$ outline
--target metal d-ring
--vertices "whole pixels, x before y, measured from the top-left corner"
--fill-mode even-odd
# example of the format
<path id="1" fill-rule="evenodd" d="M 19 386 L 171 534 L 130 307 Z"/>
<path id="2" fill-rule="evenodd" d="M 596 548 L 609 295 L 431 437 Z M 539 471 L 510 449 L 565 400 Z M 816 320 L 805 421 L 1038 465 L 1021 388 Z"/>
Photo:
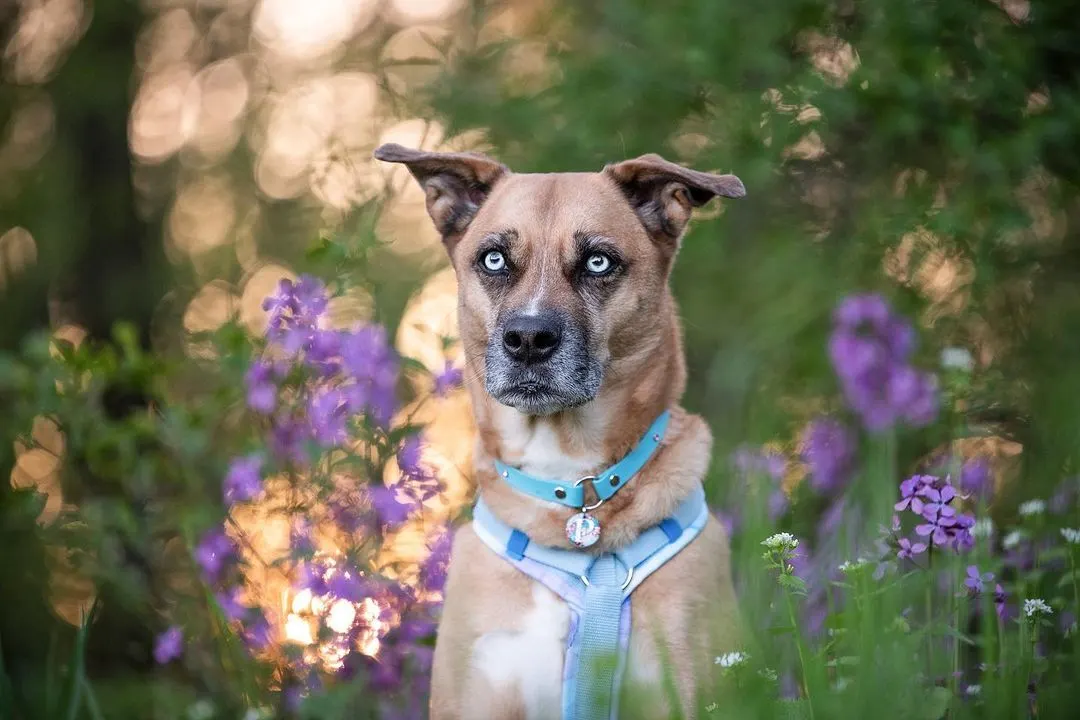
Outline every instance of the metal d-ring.
<path id="1" fill-rule="evenodd" d="M 587 512 L 595 509 L 601 506 L 605 502 L 604 498 L 600 497 L 599 493 L 597 492 L 598 501 L 594 504 L 589 506 L 584 506 L 581 508 L 581 512 Z M 575 488 L 586 482 L 595 482 L 598 478 L 595 476 L 586 476 L 573 483 Z"/>
<path id="2" fill-rule="evenodd" d="M 632 580 L 633 576 L 633 567 L 629 567 L 627 577 L 623 584 L 621 585 L 620 590 L 624 590 L 628 587 Z M 586 587 L 588 587 L 591 585 L 588 579 L 585 575 L 578 576 Z"/>

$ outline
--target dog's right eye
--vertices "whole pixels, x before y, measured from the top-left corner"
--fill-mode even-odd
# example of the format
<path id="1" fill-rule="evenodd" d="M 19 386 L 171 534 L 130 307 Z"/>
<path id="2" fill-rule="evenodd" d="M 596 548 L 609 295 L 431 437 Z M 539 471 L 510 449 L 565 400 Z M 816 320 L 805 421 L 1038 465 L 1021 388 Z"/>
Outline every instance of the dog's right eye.
<path id="1" fill-rule="evenodd" d="M 499 274 L 506 270 L 507 263 L 503 252 L 496 250 L 490 250 L 483 255 L 480 263 L 483 270 L 491 274 Z"/>

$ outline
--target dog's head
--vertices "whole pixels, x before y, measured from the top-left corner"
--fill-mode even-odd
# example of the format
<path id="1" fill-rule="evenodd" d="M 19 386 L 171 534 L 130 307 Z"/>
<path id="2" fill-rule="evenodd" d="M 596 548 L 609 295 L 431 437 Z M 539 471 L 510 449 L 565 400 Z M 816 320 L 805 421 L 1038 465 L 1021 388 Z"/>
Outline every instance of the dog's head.
<path id="1" fill-rule="evenodd" d="M 597 396 L 607 375 L 631 379 L 659 347 L 672 339 L 661 321 L 672 306 L 666 279 L 692 210 L 716 196 L 741 198 L 746 192 L 738 177 L 698 172 L 650 155 L 609 165 L 600 173 L 513 174 L 492 158 L 477 154 L 423 152 L 389 144 L 374 151 L 377 159 L 405 164 L 425 191 L 428 211 L 442 237 L 458 276 L 460 326 L 468 363 L 481 372 L 487 392 L 498 402 L 531 415 L 545 415 L 585 404 Z"/>

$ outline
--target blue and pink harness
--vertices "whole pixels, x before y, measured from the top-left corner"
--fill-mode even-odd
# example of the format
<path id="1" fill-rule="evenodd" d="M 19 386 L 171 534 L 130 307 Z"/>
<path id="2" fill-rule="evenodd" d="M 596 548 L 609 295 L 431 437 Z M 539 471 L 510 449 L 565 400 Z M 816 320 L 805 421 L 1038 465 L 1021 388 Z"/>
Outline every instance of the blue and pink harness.
<path id="1" fill-rule="evenodd" d="M 627 658 L 631 624 L 631 595 L 641 582 L 699 535 L 709 516 L 702 487 L 698 486 L 670 517 L 643 532 L 632 544 L 612 552 L 592 553 L 544 546 L 531 542 L 526 534 L 505 524 L 495 516 L 481 498 L 477 501 L 473 518 L 474 531 L 484 543 L 510 563 L 560 596 L 572 611 L 563 671 L 562 720 L 610 720 L 618 716 L 617 701 Z M 620 462 L 600 474 L 570 484 L 535 478 L 497 462 L 497 470 L 517 491 L 582 510 L 580 516 L 595 522 L 586 512 L 599 506 L 633 478 L 659 448 L 670 417 L 666 411 L 654 422 L 637 446 Z M 586 505 L 583 482 L 590 481 L 599 499 L 592 506 Z"/>

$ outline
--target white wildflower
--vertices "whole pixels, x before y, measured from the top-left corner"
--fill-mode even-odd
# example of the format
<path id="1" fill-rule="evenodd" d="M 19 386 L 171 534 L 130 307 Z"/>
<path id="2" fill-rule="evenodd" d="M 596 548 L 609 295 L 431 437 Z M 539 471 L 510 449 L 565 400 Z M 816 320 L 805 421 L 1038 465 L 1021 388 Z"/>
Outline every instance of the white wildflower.
<path id="1" fill-rule="evenodd" d="M 1039 499 L 1035 499 L 1023 503 L 1018 507 L 1019 513 L 1023 516 L 1031 516 L 1041 514 L 1045 512 L 1046 506 L 1045 502 Z"/>
<path id="2" fill-rule="evenodd" d="M 1070 544 L 1080 544 L 1080 530 L 1072 528 L 1061 528 L 1060 532 L 1063 538 Z"/>
<path id="3" fill-rule="evenodd" d="M 990 537 L 994 531 L 994 526 L 992 520 L 989 518 L 983 518 L 976 521 L 974 525 L 971 527 L 970 532 L 973 536 L 983 538 Z"/>
<path id="4" fill-rule="evenodd" d="M 705 707 L 706 712 L 711 713 L 715 712 L 718 708 L 718 703 L 714 702 Z"/>
<path id="5" fill-rule="evenodd" d="M 1018 530 L 1013 530 L 1004 537 L 1002 542 L 1005 549 L 1014 549 L 1024 538 L 1024 534 Z"/>
<path id="6" fill-rule="evenodd" d="M 946 369 L 957 369 L 969 372 L 974 368 L 974 360 L 972 355 L 967 349 L 959 347 L 947 347 L 942 350 L 940 360 L 942 367 Z"/>
<path id="7" fill-rule="evenodd" d="M 870 561 L 862 556 L 854 561 L 846 561 L 838 567 L 839 571 L 845 574 L 853 573 L 872 564 Z"/>
<path id="8" fill-rule="evenodd" d="M 1027 618 L 1032 618 L 1038 615 L 1049 615 L 1053 614 L 1052 608 L 1043 600 L 1039 598 L 1032 598 L 1024 601 L 1024 613 Z"/>
<path id="9" fill-rule="evenodd" d="M 768 668 L 764 668 L 758 671 L 758 675 L 763 678 L 769 681 L 777 681 L 778 677 L 778 673 L 774 669 Z"/>
<path id="10" fill-rule="evenodd" d="M 968 696 L 976 696 L 980 695 L 982 690 L 981 685 L 977 684 L 967 685 L 965 692 Z"/>
<path id="11" fill-rule="evenodd" d="M 749 658 L 747 654 L 736 651 L 723 654 L 715 658 L 715 664 L 725 668 L 731 668 L 739 666 L 747 662 Z"/>
<path id="12" fill-rule="evenodd" d="M 772 535 L 760 543 L 771 550 L 792 550 L 798 547 L 799 541 L 791 534 L 786 532 L 783 532 Z"/>

